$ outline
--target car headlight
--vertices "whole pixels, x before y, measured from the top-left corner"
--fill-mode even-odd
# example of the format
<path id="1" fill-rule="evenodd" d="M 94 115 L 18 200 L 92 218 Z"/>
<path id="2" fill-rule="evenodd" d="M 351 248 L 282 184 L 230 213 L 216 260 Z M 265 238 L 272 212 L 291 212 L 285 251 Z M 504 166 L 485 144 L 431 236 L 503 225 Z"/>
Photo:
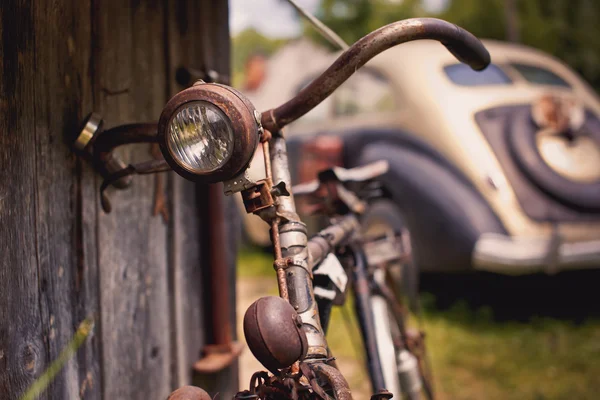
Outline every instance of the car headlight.
<path id="1" fill-rule="evenodd" d="M 260 116 L 249 101 L 239 92 L 227 86 L 201 83 L 191 87 L 175 95 L 164 108 L 158 124 L 158 136 L 161 149 L 165 159 L 174 170 L 185 178 L 198 182 L 211 183 L 228 180 L 243 172 L 248 165 L 256 149 L 261 131 Z"/>

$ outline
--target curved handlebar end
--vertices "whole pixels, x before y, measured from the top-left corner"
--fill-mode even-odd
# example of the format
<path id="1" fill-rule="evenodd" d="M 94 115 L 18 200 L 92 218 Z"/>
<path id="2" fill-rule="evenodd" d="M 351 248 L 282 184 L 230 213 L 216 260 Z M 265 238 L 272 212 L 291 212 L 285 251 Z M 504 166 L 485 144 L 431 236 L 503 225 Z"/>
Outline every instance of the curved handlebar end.
<path id="1" fill-rule="evenodd" d="M 393 23 L 376 30 L 358 41 L 343 53 L 339 57 L 328 69 L 290 100 L 276 108 L 268 110 L 262 113 L 261 121 L 264 128 L 270 131 L 276 131 L 297 119 L 311 110 L 327 97 L 357 70 L 376 55 L 394 46 L 410 41 L 422 39 L 432 39 L 440 42 L 459 60 L 477 71 L 485 69 L 491 62 L 490 54 L 480 40 L 467 31 L 455 25 L 439 19 L 431 18 L 415 18 Z"/>
<path id="2" fill-rule="evenodd" d="M 458 26 L 453 25 L 456 30 L 456 34 L 446 36 L 445 40 L 440 37 L 440 42 L 444 45 L 451 54 L 460 61 L 470 66 L 473 70 L 480 71 L 486 68 L 491 62 L 491 56 L 481 41 L 471 33 Z M 444 23 L 444 28 L 448 27 L 449 24 Z"/>

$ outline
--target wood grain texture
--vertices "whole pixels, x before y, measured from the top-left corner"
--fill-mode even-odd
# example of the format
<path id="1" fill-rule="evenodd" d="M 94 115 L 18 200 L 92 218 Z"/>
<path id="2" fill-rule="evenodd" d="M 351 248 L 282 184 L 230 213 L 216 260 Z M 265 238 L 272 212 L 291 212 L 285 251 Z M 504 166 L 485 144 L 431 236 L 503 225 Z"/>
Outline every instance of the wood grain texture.
<path id="1" fill-rule="evenodd" d="M 60 372 L 40 399 L 162 399 L 175 387 L 193 380 L 191 367 L 206 342 L 206 323 L 203 294 L 210 282 L 202 279 L 207 256 L 202 244 L 209 229 L 199 207 L 203 195 L 196 186 L 170 174 L 166 190 L 173 218 L 167 223 L 152 213 L 156 179 L 152 176 L 135 177 L 132 188 L 120 192 L 109 189 L 114 211 L 108 215 L 99 210 L 99 176 L 72 153 L 71 144 L 85 116 L 92 111 L 100 112 L 108 127 L 130 122 L 156 121 L 169 95 L 181 89 L 174 82 L 173 65 L 206 66 L 228 75 L 229 51 L 226 2 L 218 0 L 189 1 L 151 0 L 146 1 L 94 0 L 12 0 L 0 2 L 0 164 L 0 261 L 0 399 L 18 399 L 67 345 L 82 320 L 92 318 L 95 323 L 92 334 Z M 135 145 L 118 151 L 125 162 L 145 161 L 151 157 L 149 145 Z M 234 368 L 219 375 L 219 392 L 232 394 L 238 387 Z"/>
<path id="2" fill-rule="evenodd" d="M 152 216 L 155 182 L 155 176 L 138 176 L 127 190 L 110 192 L 113 210 L 110 214 L 100 213 L 98 221 L 98 261 L 100 268 L 100 284 L 102 319 L 103 397 L 109 399 L 165 399 L 171 390 L 171 366 L 170 317 L 167 266 L 167 226 L 160 216 Z M 110 126 L 136 121 L 156 121 L 166 101 L 166 74 L 164 18 L 164 3 L 159 1 L 131 2 L 110 1 L 99 3 L 95 13 L 95 28 L 95 107 Z M 121 158 L 128 164 L 150 159 L 150 144 L 125 146 L 120 152 Z"/>
<path id="3" fill-rule="evenodd" d="M 202 275 L 202 268 L 206 266 L 204 254 L 199 238 L 202 230 L 198 207 L 197 196 L 194 185 L 178 176 L 172 175 L 171 185 L 172 207 L 171 261 L 170 268 L 172 276 L 172 323 L 174 327 L 172 340 L 175 353 L 174 356 L 173 387 L 180 387 L 191 383 L 193 373 L 192 366 L 199 358 L 205 343 L 205 331 L 207 327 L 204 323 L 203 296 L 205 285 Z"/>
<path id="4" fill-rule="evenodd" d="M 0 84 L 0 166 L 2 170 L 0 177 L 0 251 L 2 255 L 0 273 L 0 292 L 2 296 L 2 306 L 0 310 L 0 392 L 22 394 L 43 369 L 48 357 L 42 330 L 40 303 L 42 287 L 39 280 L 36 227 L 36 169 L 35 158 L 32 153 L 36 146 L 35 135 L 34 72 L 31 67 L 34 63 L 34 31 L 21 32 L 22 26 L 33 26 L 33 9 L 26 1 L 0 2 L 0 29 L 2 37 L 2 46 L 0 54 L 3 69 Z"/>
<path id="5" fill-rule="evenodd" d="M 97 313 L 97 285 L 94 279 L 95 265 L 85 269 L 79 259 L 79 179 L 76 160 L 68 145 L 78 127 L 83 111 L 91 106 L 88 71 L 90 30 L 88 24 L 90 12 L 89 1 L 53 3 L 41 0 L 35 3 L 4 2 L 0 5 L 3 67 L 0 102 L 0 162 L 3 172 L 0 182 L 0 239 L 3 257 L 0 272 L 0 292 L 2 296 L 0 314 L 0 392 L 17 399 L 68 344 L 81 321 Z M 93 385 L 99 374 L 97 342 L 91 339 L 83 346 L 82 351 L 65 366 L 41 398 L 79 398 L 83 384 L 86 398 L 98 398 L 99 387 Z"/>
<path id="6" fill-rule="evenodd" d="M 81 322 L 87 318 L 98 319 L 97 265 L 93 264 L 86 266 L 81 259 L 80 222 L 81 218 L 79 182 L 76 157 L 69 146 L 92 102 L 89 68 L 91 31 L 89 21 L 91 9 L 89 1 L 67 1 L 58 3 L 48 0 L 38 0 L 35 4 L 34 32 L 35 36 L 35 125 L 36 147 L 36 226 L 39 281 L 44 289 L 40 302 L 41 318 L 48 360 L 54 360 L 67 345 Z M 98 341 L 91 337 L 80 353 L 67 363 L 48 390 L 48 398 L 78 398 L 82 393 L 88 398 L 98 398 L 100 393 L 99 376 L 99 358 Z"/>

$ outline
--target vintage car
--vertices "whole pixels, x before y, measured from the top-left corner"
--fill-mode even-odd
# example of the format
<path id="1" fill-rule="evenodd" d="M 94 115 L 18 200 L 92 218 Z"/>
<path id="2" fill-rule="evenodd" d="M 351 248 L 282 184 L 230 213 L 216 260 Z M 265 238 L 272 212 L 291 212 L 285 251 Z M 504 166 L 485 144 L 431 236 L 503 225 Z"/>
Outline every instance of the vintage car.
<path id="1" fill-rule="evenodd" d="M 365 219 L 365 224 L 391 230 L 406 229 L 411 233 L 413 252 L 420 272 L 481 270 L 504 274 L 522 274 L 599 267 L 600 262 L 600 101 L 595 92 L 574 72 L 562 62 L 540 51 L 525 46 L 485 40 L 494 63 L 481 73 L 459 63 L 437 42 L 421 41 L 399 46 L 376 57 L 350 79 L 319 107 L 290 127 L 286 134 L 290 137 L 289 150 L 296 182 L 314 179 L 318 170 L 333 165 L 350 167 L 382 159 L 389 161 L 390 170 L 381 182 L 390 198 L 374 204 Z M 332 59 L 328 59 L 319 67 L 304 67 L 307 73 L 287 85 L 297 91 L 313 79 Z M 280 85 L 280 96 L 292 96 Z"/>

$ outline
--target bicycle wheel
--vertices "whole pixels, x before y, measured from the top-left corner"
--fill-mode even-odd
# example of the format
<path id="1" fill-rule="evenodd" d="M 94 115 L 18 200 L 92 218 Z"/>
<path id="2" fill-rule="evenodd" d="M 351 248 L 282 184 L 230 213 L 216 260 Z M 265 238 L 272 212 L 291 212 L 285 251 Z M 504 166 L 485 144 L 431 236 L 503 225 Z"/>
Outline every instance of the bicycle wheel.
<path id="1" fill-rule="evenodd" d="M 422 398 L 433 399 L 432 375 L 428 362 L 423 337 L 418 330 L 408 328 L 408 309 L 402 306 L 404 299 L 408 298 L 413 306 L 412 309 L 419 312 L 416 268 L 409 262 L 397 260 L 375 269 L 373 278 L 379 290 L 373 290 L 370 297 L 376 333 L 377 348 L 386 387 L 396 398 L 406 398 L 413 400 Z M 374 204 L 374 212 L 368 211 L 363 221 L 363 229 L 366 237 L 396 236 L 397 231 L 405 227 L 399 225 L 401 218 L 390 201 L 380 201 Z M 408 276 L 410 280 L 408 284 L 402 279 Z M 389 215 L 395 211 L 396 215 Z"/>
<path id="2" fill-rule="evenodd" d="M 408 229 L 397 207 L 391 200 L 381 199 L 370 204 L 366 212 L 362 217 L 363 233 L 369 237 L 388 236 L 392 236 Z M 388 274 L 390 274 L 392 279 L 398 286 L 394 290 L 405 299 L 407 300 L 412 310 L 416 312 L 418 307 L 419 273 L 417 266 L 411 262 L 403 265 L 398 264 L 388 269 Z"/>

